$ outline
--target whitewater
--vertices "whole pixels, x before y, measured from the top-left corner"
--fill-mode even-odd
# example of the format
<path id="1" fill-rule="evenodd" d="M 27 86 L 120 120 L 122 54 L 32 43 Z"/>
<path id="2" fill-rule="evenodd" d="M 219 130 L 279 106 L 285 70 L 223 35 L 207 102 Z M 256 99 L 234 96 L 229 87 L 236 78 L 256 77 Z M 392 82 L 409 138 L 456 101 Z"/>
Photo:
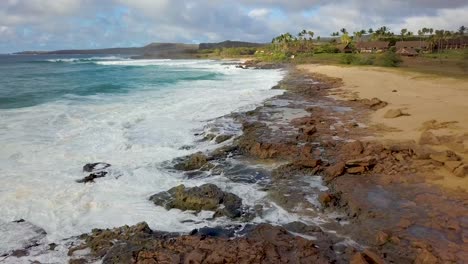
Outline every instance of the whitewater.
<path id="1" fill-rule="evenodd" d="M 267 99 L 283 92 L 270 89 L 284 77 L 281 70 L 245 70 L 220 61 L 200 60 L 136 60 L 114 57 L 11 58 L 0 60 L 0 182 L 0 226 L 22 218 L 46 231 L 48 241 L 56 241 L 89 232 L 94 228 L 109 228 L 146 221 L 153 230 L 187 232 L 195 228 L 228 224 L 230 220 L 223 218 L 208 220 L 211 216 L 207 211 L 195 214 L 174 209 L 169 211 L 148 201 L 149 196 L 181 184 L 190 186 L 213 183 L 240 196 L 245 204 L 252 205 L 266 199 L 266 193 L 259 190 L 255 184 L 235 183 L 222 176 L 217 176 L 188 180 L 182 173 L 168 170 L 165 164 L 173 159 L 199 151 L 205 151 L 219 146 L 212 142 L 201 142 L 199 134 L 218 118 L 234 112 L 252 110 Z M 105 178 L 97 179 L 95 183 L 81 184 L 75 181 L 87 175 L 82 170 L 83 165 L 91 162 L 106 162 L 112 164 L 111 173 Z M 289 222 L 293 216 L 274 206 L 257 222 Z M 0 250 L 19 237 L 25 235 L 11 230 L 0 238 Z M 232 133 L 239 133 L 238 125 L 225 120 Z"/>

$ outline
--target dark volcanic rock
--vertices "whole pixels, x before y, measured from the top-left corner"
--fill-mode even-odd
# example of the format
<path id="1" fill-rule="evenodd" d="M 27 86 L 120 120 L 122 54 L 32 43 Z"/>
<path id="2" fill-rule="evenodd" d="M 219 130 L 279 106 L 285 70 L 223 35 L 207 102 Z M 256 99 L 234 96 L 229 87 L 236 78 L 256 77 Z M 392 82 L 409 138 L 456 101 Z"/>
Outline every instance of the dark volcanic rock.
<path id="1" fill-rule="evenodd" d="M 105 171 L 101 171 L 99 172 L 91 173 L 91 174 L 87 176 L 82 179 L 75 181 L 78 183 L 82 183 L 95 182 L 93 181 L 97 178 L 102 178 L 104 177 L 109 173 Z"/>
<path id="2" fill-rule="evenodd" d="M 168 210 L 175 208 L 182 210 L 193 210 L 198 212 L 202 210 L 216 211 L 215 216 L 226 216 L 232 218 L 240 217 L 241 215 L 242 199 L 233 193 L 224 192 L 214 184 L 205 184 L 198 187 L 187 188 L 183 185 L 180 185 L 165 192 L 162 192 L 154 195 L 149 198 L 154 204 L 165 207 Z"/>
<path id="3" fill-rule="evenodd" d="M 111 166 L 111 164 L 100 162 L 96 163 L 89 163 L 83 166 L 83 171 L 86 172 L 91 172 L 100 171 L 105 169 Z"/>

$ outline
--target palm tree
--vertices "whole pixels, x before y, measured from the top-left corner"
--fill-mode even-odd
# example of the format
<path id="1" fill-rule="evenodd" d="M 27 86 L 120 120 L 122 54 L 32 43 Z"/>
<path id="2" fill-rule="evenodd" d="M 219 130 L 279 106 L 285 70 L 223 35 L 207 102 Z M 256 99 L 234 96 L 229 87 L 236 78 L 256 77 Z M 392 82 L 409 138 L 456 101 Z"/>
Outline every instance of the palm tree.
<path id="1" fill-rule="evenodd" d="M 402 28 L 404 29 L 401 29 L 401 39 L 402 41 L 404 37 L 408 31 L 406 28 Z"/>
<path id="2" fill-rule="evenodd" d="M 307 34 L 309 35 L 309 39 L 311 42 L 313 38 L 315 33 L 312 31 L 308 31 Z"/>

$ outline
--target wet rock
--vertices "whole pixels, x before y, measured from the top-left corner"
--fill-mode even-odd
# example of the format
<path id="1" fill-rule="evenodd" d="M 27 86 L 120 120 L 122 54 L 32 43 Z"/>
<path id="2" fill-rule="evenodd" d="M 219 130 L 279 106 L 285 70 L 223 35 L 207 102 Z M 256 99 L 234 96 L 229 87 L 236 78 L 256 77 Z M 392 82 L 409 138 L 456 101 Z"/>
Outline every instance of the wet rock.
<path id="1" fill-rule="evenodd" d="M 12 256 L 21 257 L 29 255 L 28 249 L 37 245 L 45 238 L 47 234 L 45 230 L 27 221 L 21 219 L 16 221 L 4 223 L 5 222 L 0 222 L 0 233 L 2 236 L 2 245 L 0 248 L 0 256 Z"/>
<path id="2" fill-rule="evenodd" d="M 295 221 L 296 222 L 291 222 L 287 224 L 283 225 L 283 227 L 287 230 L 291 232 L 302 234 L 304 234 L 313 235 L 313 234 L 318 232 L 322 232 L 322 230 L 317 226 L 311 226 L 304 223 L 303 222 Z"/>
<path id="3" fill-rule="evenodd" d="M 182 210 L 192 210 L 198 212 L 202 210 L 215 211 L 215 216 L 226 216 L 232 218 L 240 217 L 241 215 L 242 199 L 232 193 L 224 192 L 215 185 L 213 184 L 205 184 L 198 187 L 187 188 L 183 185 L 180 185 L 171 189 L 166 192 L 162 192 L 154 195 L 149 198 L 154 204 L 165 207 L 168 210 L 175 208 Z"/>
<path id="4" fill-rule="evenodd" d="M 188 171 L 200 169 L 205 166 L 208 165 L 208 157 L 202 153 L 201 152 L 197 152 L 197 153 L 191 155 L 184 158 L 183 157 L 184 160 L 178 163 L 174 166 L 175 169 L 184 171 Z"/>
<path id="5" fill-rule="evenodd" d="M 211 134 L 206 134 L 203 139 L 205 141 L 210 141 L 216 138 L 216 135 L 214 134 L 209 133 Z"/>
<path id="6" fill-rule="evenodd" d="M 334 203 L 334 202 L 336 199 L 336 198 L 332 193 L 326 192 L 322 192 L 321 194 L 320 192 L 318 199 L 320 203 L 323 207 L 327 207 Z"/>
<path id="7" fill-rule="evenodd" d="M 388 110 L 384 115 L 384 118 L 390 119 L 399 117 L 404 116 L 409 114 L 402 113 L 404 112 L 400 109 L 392 109 Z"/>
<path id="8" fill-rule="evenodd" d="M 83 166 L 83 171 L 86 172 L 92 172 L 101 171 L 111 166 L 111 164 L 106 163 L 102 162 L 98 162 L 96 163 L 89 163 Z"/>
<path id="9" fill-rule="evenodd" d="M 87 183 L 94 182 L 94 180 L 98 178 L 102 178 L 106 176 L 109 173 L 105 171 L 101 171 L 99 172 L 91 173 L 91 174 L 87 176 L 82 179 L 75 181 L 78 183 Z"/>
<path id="10" fill-rule="evenodd" d="M 218 145 L 219 144 L 228 140 L 232 138 L 234 136 L 230 135 L 220 135 L 216 137 L 215 141 Z"/>
<path id="11" fill-rule="evenodd" d="M 91 254 L 87 258 L 99 259 L 104 257 L 103 263 L 278 263 L 278 260 L 282 263 L 329 263 L 330 259 L 326 256 L 333 254 L 328 248 L 318 249 L 314 242 L 290 234 L 284 228 L 264 224 L 251 227 L 245 237 L 228 238 L 224 237 L 202 236 L 195 234 L 183 236 L 178 236 L 163 234 L 158 234 L 149 230 L 140 230 L 134 227 L 123 227 L 110 230 L 94 230 L 91 234 L 83 236 L 85 243 L 71 249 L 72 253 L 80 249 L 91 248 Z"/>
<path id="12" fill-rule="evenodd" d="M 355 166 L 366 167 L 370 167 L 374 166 L 377 162 L 377 161 L 376 157 L 372 156 L 367 156 L 367 157 L 356 159 L 346 161 L 346 166 L 352 167 Z"/>
<path id="13" fill-rule="evenodd" d="M 439 145 L 441 144 L 439 139 L 431 132 L 430 131 L 426 131 L 422 133 L 419 140 L 419 144 L 424 145 Z"/>
<path id="14" fill-rule="evenodd" d="M 327 182 L 331 181 L 337 177 L 342 175 L 344 173 L 346 164 L 343 162 L 339 162 L 335 164 L 326 168 L 324 172 L 325 174 L 325 179 Z"/>

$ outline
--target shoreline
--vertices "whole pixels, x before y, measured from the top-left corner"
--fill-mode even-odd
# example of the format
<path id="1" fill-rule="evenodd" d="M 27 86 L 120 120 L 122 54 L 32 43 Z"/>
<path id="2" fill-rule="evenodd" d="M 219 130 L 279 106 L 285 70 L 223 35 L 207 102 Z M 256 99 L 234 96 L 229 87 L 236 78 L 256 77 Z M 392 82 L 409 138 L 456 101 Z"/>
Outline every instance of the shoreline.
<path id="1" fill-rule="evenodd" d="M 384 100 L 373 101 L 364 99 L 346 100 L 336 97 L 339 90 L 346 88 L 347 80 L 326 74 L 290 68 L 288 74 L 275 88 L 284 89 L 285 93 L 267 100 L 256 110 L 228 115 L 242 125 L 243 134 L 230 143 L 209 153 L 194 154 L 174 161 L 174 167 L 186 175 L 187 181 L 204 173 L 225 175 L 237 180 L 234 176 L 250 176 L 239 180 L 257 182 L 267 180 L 261 185 L 270 199 L 290 213 L 302 216 L 301 220 L 281 225 L 255 224 L 247 229 L 252 218 L 268 211 L 266 207 L 243 208 L 236 205 L 233 211 L 221 211 L 226 217 L 243 217 L 246 225 L 240 229 L 223 227 L 194 230 L 191 234 L 174 234 L 154 231 L 144 224 L 107 230 L 97 230 L 81 236 L 83 243 L 70 246 L 71 263 L 88 263 L 102 258 L 106 264 L 124 260 L 139 263 L 151 263 L 155 261 L 188 261 L 214 263 L 223 262 L 234 263 L 240 260 L 266 262 L 280 259 L 284 262 L 330 263 L 334 261 L 338 263 L 430 263 L 463 261 L 467 257 L 466 236 L 466 192 L 441 189 L 425 182 L 425 170 L 419 171 L 421 160 L 431 162 L 430 158 L 419 159 L 421 149 L 405 142 L 380 144 L 379 131 L 368 127 L 374 116 L 385 110 Z M 267 164 L 266 170 L 253 169 L 245 164 Z M 189 200 L 204 199 L 195 192 L 187 196 Z M 190 207 L 194 204 L 175 204 L 171 208 Z M 243 162 L 240 168 L 233 166 L 233 160 Z M 232 208 L 223 200 L 220 204 L 222 208 Z M 213 141 L 223 135 L 207 135 Z M 221 190 L 223 197 L 229 196 L 228 190 Z M 269 68 L 279 65 L 268 64 L 258 66 Z M 308 219 L 321 219 L 316 224 Z M 246 67 L 258 67 L 248 63 Z"/>

